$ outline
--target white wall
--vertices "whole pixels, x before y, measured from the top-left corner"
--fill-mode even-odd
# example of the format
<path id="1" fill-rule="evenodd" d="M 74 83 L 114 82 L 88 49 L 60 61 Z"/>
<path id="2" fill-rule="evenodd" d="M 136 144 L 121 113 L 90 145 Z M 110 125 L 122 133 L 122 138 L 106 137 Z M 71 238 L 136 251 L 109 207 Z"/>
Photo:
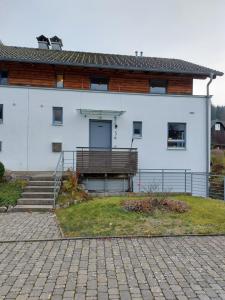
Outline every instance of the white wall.
<path id="1" fill-rule="evenodd" d="M 115 128 L 113 128 L 113 147 L 130 147 L 132 136 L 132 121 L 143 121 L 143 138 L 134 141 L 133 146 L 138 148 L 139 154 L 139 168 L 187 168 L 199 172 L 204 172 L 206 164 L 206 138 L 205 97 L 197 96 L 147 95 L 86 91 L 63 90 L 20 87 L 0 87 L 0 103 L 4 103 L 4 120 L 0 127 L 0 139 L 2 143 L 2 152 L 0 152 L 0 159 L 8 169 L 17 170 L 54 170 L 59 154 L 51 152 L 51 142 L 63 142 L 63 150 L 72 150 L 79 146 L 89 146 L 89 119 L 79 114 L 78 109 L 125 110 L 124 114 L 117 119 L 117 139 L 115 139 Z M 167 122 L 187 122 L 187 145 L 186 150 L 167 150 Z M 64 113 L 63 118 L 64 122 L 63 126 L 52 126 L 52 106 L 62 106 Z"/>

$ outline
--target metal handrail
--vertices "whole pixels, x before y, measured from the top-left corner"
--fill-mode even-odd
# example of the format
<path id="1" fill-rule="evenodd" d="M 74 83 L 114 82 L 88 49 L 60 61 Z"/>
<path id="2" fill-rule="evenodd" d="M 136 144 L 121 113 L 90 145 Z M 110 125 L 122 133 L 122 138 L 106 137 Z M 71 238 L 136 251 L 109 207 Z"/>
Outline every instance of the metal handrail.
<path id="1" fill-rule="evenodd" d="M 64 153 L 62 152 L 61 151 L 58 162 L 57 163 L 56 168 L 53 174 L 54 182 L 54 209 L 56 206 L 56 199 L 58 195 L 58 193 L 60 189 L 62 179 L 64 168 Z"/>

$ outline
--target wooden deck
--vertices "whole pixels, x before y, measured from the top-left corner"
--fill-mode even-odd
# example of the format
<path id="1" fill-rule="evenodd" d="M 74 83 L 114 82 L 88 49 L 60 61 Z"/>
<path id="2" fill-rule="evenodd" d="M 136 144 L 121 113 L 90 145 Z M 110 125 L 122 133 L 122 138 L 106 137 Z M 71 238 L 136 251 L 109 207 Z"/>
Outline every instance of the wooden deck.
<path id="1" fill-rule="evenodd" d="M 100 148 L 88 148 L 84 147 L 82 148 L 78 147 L 76 154 L 76 169 L 82 174 L 134 174 L 137 172 L 138 164 L 138 153 L 136 148 L 114 148 L 110 149 Z"/>

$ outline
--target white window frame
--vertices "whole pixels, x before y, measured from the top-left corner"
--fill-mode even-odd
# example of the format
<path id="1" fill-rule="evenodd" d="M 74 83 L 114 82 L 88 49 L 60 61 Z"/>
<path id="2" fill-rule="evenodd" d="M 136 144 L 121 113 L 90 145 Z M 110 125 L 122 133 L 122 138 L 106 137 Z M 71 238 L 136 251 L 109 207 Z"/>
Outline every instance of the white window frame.
<path id="1" fill-rule="evenodd" d="M 141 139 L 143 134 L 143 122 L 141 121 L 133 121 L 133 130 L 132 128 L 133 132 L 133 138 L 137 139 Z M 139 134 L 135 134 L 134 132 L 135 128 L 135 124 L 141 124 L 141 133 Z"/>
<path id="2" fill-rule="evenodd" d="M 1 104 L 0 105 L 2 108 L 2 117 L 0 119 L 0 124 L 3 124 L 3 116 L 4 110 L 3 112 L 4 106 L 5 105 Z"/>
<path id="3" fill-rule="evenodd" d="M 63 124 L 63 107 L 55 106 L 53 107 L 52 108 L 52 125 L 55 126 L 62 126 Z M 61 121 L 57 121 L 55 120 L 55 116 L 54 114 L 56 109 L 61 109 L 61 115 L 62 113 L 61 117 L 62 119 Z"/>
<path id="4" fill-rule="evenodd" d="M 186 150 L 187 142 L 187 123 L 183 122 L 168 122 L 167 125 L 167 149 L 170 150 Z M 185 125 L 184 139 L 169 139 L 169 125 L 171 124 L 180 124 Z M 169 142 L 173 143 L 177 143 L 177 146 L 175 147 L 169 146 Z M 183 146 L 178 146 L 179 143 L 183 143 L 185 145 Z"/>

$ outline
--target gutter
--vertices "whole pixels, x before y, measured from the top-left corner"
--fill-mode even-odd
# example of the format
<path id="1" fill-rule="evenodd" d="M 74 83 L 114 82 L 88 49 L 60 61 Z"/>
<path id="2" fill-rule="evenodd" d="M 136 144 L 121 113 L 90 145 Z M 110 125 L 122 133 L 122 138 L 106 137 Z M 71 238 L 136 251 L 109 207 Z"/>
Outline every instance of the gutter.
<path id="1" fill-rule="evenodd" d="M 207 174 L 210 173 L 210 142 L 209 121 L 209 114 L 211 107 L 211 97 L 209 91 L 210 85 L 215 77 L 214 73 L 210 73 L 210 79 L 208 83 L 207 82 L 206 106 L 206 149 L 206 172 Z M 208 183 L 208 180 L 207 181 Z"/>

